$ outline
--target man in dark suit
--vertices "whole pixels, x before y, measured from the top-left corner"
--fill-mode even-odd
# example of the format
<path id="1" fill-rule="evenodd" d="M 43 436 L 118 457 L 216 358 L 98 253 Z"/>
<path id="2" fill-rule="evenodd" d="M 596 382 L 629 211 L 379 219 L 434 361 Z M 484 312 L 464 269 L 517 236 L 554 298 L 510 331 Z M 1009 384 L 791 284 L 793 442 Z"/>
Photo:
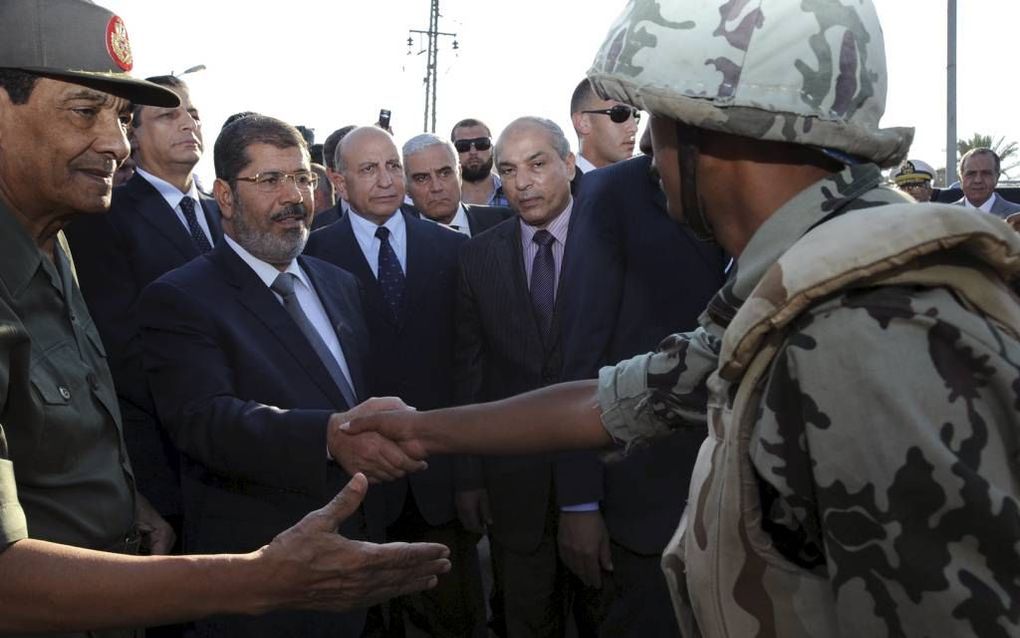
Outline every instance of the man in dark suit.
<path id="1" fill-rule="evenodd" d="M 397 396 L 418 409 L 448 406 L 453 404 L 452 365 L 454 319 L 453 315 L 458 249 L 467 238 L 442 226 L 403 213 L 404 175 L 399 154 L 389 133 L 375 127 L 361 127 L 350 132 L 340 141 L 337 168 L 340 195 L 350 204 L 350 213 L 311 236 L 305 253 L 336 264 L 353 274 L 361 282 L 366 319 L 371 337 L 372 393 Z M 393 627 L 411 621 L 433 636 L 469 636 L 484 620 L 475 541 L 458 522 L 454 503 L 452 459 L 439 457 L 430 461 L 429 470 L 386 486 L 388 537 L 404 541 L 429 539 L 450 546 L 454 569 L 440 580 L 437 588 L 423 596 L 400 601 L 391 606 Z"/>
<path id="2" fill-rule="evenodd" d="M 462 252 L 457 307 L 457 402 L 467 403 L 494 400 L 547 385 L 560 379 L 559 294 L 568 284 L 561 274 L 564 254 L 572 250 L 568 238 L 573 216 L 569 182 L 574 173 L 574 157 L 560 128 L 550 121 L 532 117 L 517 119 L 504 130 L 496 147 L 496 163 L 506 194 L 518 216 L 469 241 Z M 464 493 L 486 493 L 491 513 L 490 534 L 504 596 L 508 636 L 560 636 L 564 628 L 568 580 L 557 537 L 572 536 L 577 521 L 591 519 L 589 505 L 599 497 L 582 491 L 593 482 L 578 473 L 572 459 L 548 454 L 519 457 L 488 457 L 477 461 L 478 474 L 465 473 L 460 487 Z M 563 507 L 583 505 L 582 511 L 562 511 Z"/>
<path id="3" fill-rule="evenodd" d="M 462 200 L 462 180 L 458 154 L 451 143 L 431 133 L 423 133 L 412 138 L 405 143 L 402 149 L 405 173 L 406 189 L 416 208 L 424 217 L 471 237 L 514 216 L 513 210 L 506 207 L 464 204 Z"/>
<path id="4" fill-rule="evenodd" d="M 81 217 L 68 226 L 65 233 L 71 246 L 81 289 L 104 343 L 114 379 L 124 426 L 125 442 L 134 465 L 138 488 L 179 532 L 181 509 L 178 453 L 160 425 L 143 370 L 136 304 L 143 288 L 163 274 L 194 259 L 221 241 L 220 212 L 213 201 L 198 190 L 192 174 L 203 152 L 201 119 L 184 82 L 173 76 L 159 76 L 148 80 L 175 91 L 182 102 L 177 108 L 135 106 L 132 127 L 137 173 L 124 185 L 114 190 L 110 214 Z"/>
<path id="5" fill-rule="evenodd" d="M 719 246 L 697 240 L 689 229 L 668 218 L 665 197 L 651 168 L 651 156 L 645 155 L 587 173 L 576 204 L 578 216 L 572 231 L 577 245 L 568 255 L 566 268 L 573 284 L 564 292 L 562 314 L 564 380 L 595 378 L 599 368 L 654 349 L 664 335 L 694 329 L 698 316 L 724 281 L 726 258 Z M 680 430 L 654 445 L 631 451 L 625 458 L 604 464 L 602 510 L 610 536 L 614 571 L 604 579 L 606 616 L 599 633 L 605 636 L 678 636 L 666 583 L 659 565 L 661 554 L 677 525 L 685 504 L 676 494 L 685 494 L 704 431 Z"/>
<path id="6" fill-rule="evenodd" d="M 373 482 L 397 478 L 414 465 L 389 446 L 341 433 L 338 412 L 349 409 L 367 395 L 367 336 L 356 279 L 338 268 L 312 258 L 298 258 L 310 231 L 314 178 L 304 140 L 292 126 L 256 114 L 236 121 L 222 131 L 214 148 L 217 178 L 213 190 L 223 213 L 224 240 L 209 253 L 158 279 L 142 293 L 139 312 L 146 369 L 160 418 L 183 455 L 184 547 L 198 554 L 256 550 L 300 518 L 305 510 L 321 506 L 353 473 L 364 472 Z M 199 636 L 361 636 L 364 611 L 336 616 L 311 612 L 269 614 L 264 617 L 215 617 L 196 623 Z M 362 510 L 340 529 L 347 536 L 364 538 L 367 532 L 381 534 L 382 502 L 370 495 Z"/>

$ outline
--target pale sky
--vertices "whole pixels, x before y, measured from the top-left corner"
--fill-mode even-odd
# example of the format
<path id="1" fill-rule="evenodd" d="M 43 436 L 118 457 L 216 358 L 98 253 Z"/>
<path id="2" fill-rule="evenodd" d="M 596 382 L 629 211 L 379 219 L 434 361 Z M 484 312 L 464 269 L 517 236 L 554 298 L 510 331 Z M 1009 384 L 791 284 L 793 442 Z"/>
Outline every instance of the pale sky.
<path id="1" fill-rule="evenodd" d="M 203 118 L 207 153 L 198 172 L 211 178 L 212 146 L 223 120 L 232 113 L 249 109 L 315 128 L 317 143 L 344 124 L 373 124 L 381 107 L 393 111 L 392 128 L 399 143 L 424 130 L 424 42 L 416 36 L 409 56 L 407 42 L 409 29 L 427 29 L 430 0 L 308 0 L 291 3 L 261 0 L 172 0 L 97 0 L 125 19 L 139 76 L 158 75 L 204 63 L 207 70 L 185 76 Z M 495 133 L 518 115 L 540 115 L 557 121 L 576 145 L 569 118 L 569 94 L 588 68 L 612 20 L 626 6 L 624 0 L 441 0 L 440 31 L 456 32 L 460 50 L 452 50 L 452 38 L 442 38 L 439 55 L 437 133 L 446 137 L 453 122 L 473 116 L 488 123 Z M 946 80 L 946 0 L 875 0 L 885 34 L 889 87 L 884 126 L 913 126 L 917 130 L 910 156 L 940 167 L 945 165 Z M 1020 3 L 1015 0 L 961 0 L 958 4 L 958 138 L 977 132 L 1020 141 L 1020 107 L 1013 70 L 1017 67 L 1016 27 L 1020 22 Z"/>

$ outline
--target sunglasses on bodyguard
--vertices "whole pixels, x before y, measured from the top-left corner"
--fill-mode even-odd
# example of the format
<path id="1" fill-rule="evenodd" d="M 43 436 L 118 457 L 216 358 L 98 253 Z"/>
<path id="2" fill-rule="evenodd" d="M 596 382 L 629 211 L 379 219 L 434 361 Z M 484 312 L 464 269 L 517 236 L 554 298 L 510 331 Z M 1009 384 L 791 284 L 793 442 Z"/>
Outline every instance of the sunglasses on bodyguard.
<path id="1" fill-rule="evenodd" d="M 623 123 L 633 116 L 636 121 L 640 120 L 640 110 L 630 107 L 621 105 L 617 105 L 609 109 L 593 110 L 585 110 L 581 113 L 600 114 L 604 114 L 609 116 L 612 122 L 617 123 Z"/>
<path id="2" fill-rule="evenodd" d="M 465 153 L 469 151 L 472 145 L 477 151 L 483 151 L 488 150 L 491 146 L 491 139 L 488 137 L 480 137 L 476 138 L 471 138 L 456 140 L 454 145 L 458 153 Z"/>

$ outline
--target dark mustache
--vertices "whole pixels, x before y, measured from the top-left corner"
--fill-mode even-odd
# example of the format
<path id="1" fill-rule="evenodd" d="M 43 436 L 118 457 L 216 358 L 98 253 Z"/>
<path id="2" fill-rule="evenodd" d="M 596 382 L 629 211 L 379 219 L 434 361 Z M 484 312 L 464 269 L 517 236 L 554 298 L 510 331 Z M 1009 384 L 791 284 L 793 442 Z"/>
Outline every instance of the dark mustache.
<path id="1" fill-rule="evenodd" d="M 305 219 L 307 216 L 307 210 L 299 204 L 293 204 L 271 216 L 272 221 L 277 222 L 293 218 L 296 219 Z"/>

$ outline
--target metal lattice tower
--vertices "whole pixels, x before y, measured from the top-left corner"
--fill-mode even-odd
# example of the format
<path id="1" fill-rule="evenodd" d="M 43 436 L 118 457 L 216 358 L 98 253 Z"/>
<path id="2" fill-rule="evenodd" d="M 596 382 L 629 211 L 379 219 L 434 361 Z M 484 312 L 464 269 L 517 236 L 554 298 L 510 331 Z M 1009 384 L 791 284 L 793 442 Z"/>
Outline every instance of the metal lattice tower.
<path id="1" fill-rule="evenodd" d="M 427 38 L 427 52 L 426 75 L 424 79 L 425 89 L 425 107 L 423 128 L 429 132 L 435 133 L 436 120 L 438 53 L 440 36 L 448 36 L 454 38 L 452 47 L 455 51 L 459 48 L 455 33 L 442 32 L 438 30 L 439 26 L 439 0 L 431 0 L 430 18 L 428 30 L 409 30 L 409 33 L 418 34 Z M 407 42 L 410 55 L 413 42 L 413 38 L 409 36 Z"/>

